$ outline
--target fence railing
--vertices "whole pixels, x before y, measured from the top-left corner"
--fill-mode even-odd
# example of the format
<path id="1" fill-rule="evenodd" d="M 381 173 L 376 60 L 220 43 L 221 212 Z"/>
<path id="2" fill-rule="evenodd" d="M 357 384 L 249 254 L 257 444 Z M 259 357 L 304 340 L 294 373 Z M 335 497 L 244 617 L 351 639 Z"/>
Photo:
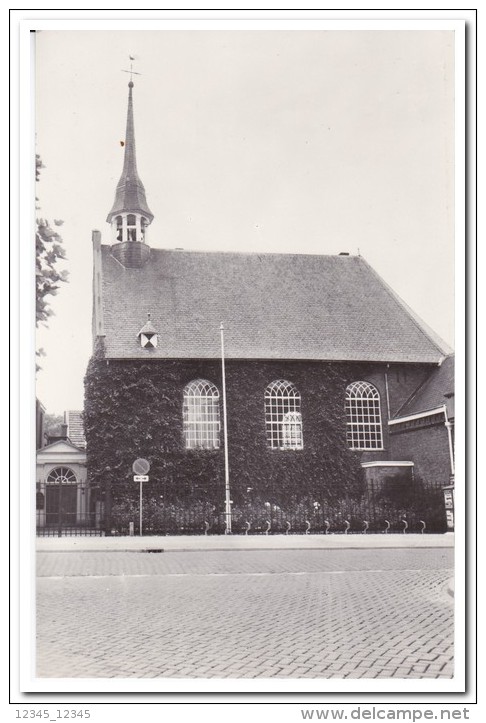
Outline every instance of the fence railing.
<path id="1" fill-rule="evenodd" d="M 232 505 L 232 534 L 250 535 L 297 534 L 421 534 L 446 532 L 447 526 L 442 489 L 422 489 L 406 499 L 388 499 L 366 492 L 359 498 L 346 497 L 332 501 L 315 498 L 241 501 Z M 211 500 L 218 496 L 208 494 L 206 498 L 167 499 L 156 485 L 144 485 L 142 501 L 142 523 L 143 535 L 217 535 L 226 533 L 226 517 L 223 503 L 214 504 Z M 140 516 L 139 495 L 133 494 L 112 502 L 110 515 L 105 515 L 105 503 L 95 505 L 96 513 L 58 512 L 38 510 L 36 527 L 38 536 L 83 536 L 139 534 Z"/>
<path id="2" fill-rule="evenodd" d="M 60 514 L 56 512 L 51 512 L 37 511 L 36 520 L 36 535 L 42 537 L 81 536 L 99 536 L 105 534 L 104 521 L 100 516 L 93 513 L 84 514 L 64 512 Z"/>
<path id="3" fill-rule="evenodd" d="M 366 494 L 359 498 L 346 498 L 333 502 L 311 499 L 273 502 L 261 501 L 232 505 L 232 534 L 260 535 L 283 534 L 400 534 L 439 532 L 446 532 L 446 519 L 442 491 L 433 489 L 423 491 L 410 500 L 390 501 Z M 143 535 L 156 535 L 202 534 L 207 535 L 226 534 L 226 517 L 223 503 L 216 505 L 200 499 L 167 500 L 149 488 L 145 490 L 142 505 Z M 139 534 L 140 509 L 138 500 L 124 501 L 113 504 L 108 534 Z"/>

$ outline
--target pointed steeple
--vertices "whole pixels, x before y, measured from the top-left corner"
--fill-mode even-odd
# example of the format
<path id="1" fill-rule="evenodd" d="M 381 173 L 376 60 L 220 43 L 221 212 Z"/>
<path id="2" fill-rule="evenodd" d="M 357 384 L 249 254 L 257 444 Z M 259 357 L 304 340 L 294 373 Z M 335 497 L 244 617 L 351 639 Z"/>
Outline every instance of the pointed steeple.
<path id="1" fill-rule="evenodd" d="M 124 163 L 121 176 L 117 185 L 114 203 L 107 217 L 107 222 L 113 225 L 116 233 L 115 238 L 119 241 L 143 241 L 145 228 L 151 223 L 154 217 L 149 208 L 147 203 L 144 186 L 137 172 L 133 109 L 133 83 L 131 79 L 129 83 L 128 105 L 126 129 Z M 137 224 L 126 223 L 134 219 L 128 219 L 128 215 L 137 217 Z M 136 232 L 129 233 L 131 226 L 136 227 Z"/>

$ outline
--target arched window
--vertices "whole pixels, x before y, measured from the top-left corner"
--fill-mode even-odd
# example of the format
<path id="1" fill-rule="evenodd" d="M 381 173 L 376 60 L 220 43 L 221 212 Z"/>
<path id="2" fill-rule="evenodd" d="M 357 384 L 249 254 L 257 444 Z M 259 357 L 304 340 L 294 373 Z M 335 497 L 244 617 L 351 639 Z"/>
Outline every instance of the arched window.
<path id="1" fill-rule="evenodd" d="M 378 390 L 371 384 L 365 381 L 358 381 L 352 383 L 347 387 L 345 405 L 347 424 L 347 444 L 350 449 L 365 450 L 382 449 L 383 445 L 381 421 L 380 398 Z"/>
<path id="2" fill-rule="evenodd" d="M 276 380 L 265 389 L 265 418 L 267 441 L 268 446 L 273 449 L 303 449 L 302 421 L 300 407 L 301 398 L 299 392 L 293 384 L 284 380 Z"/>
<path id="3" fill-rule="evenodd" d="M 77 482 L 76 476 L 70 468 L 66 467 L 59 467 L 52 470 L 49 474 L 46 480 L 48 484 L 72 484 Z"/>
<path id="4" fill-rule="evenodd" d="M 208 381 L 199 379 L 189 383 L 184 389 L 183 404 L 183 430 L 186 449 L 218 449 L 220 445 L 220 425 L 219 392 L 216 386 Z"/>

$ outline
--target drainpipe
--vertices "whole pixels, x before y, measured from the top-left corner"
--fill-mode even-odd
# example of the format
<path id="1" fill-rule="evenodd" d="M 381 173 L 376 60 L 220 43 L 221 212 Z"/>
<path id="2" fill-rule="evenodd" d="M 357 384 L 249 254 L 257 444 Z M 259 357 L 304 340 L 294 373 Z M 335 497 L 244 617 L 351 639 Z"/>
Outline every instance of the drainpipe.
<path id="1" fill-rule="evenodd" d="M 449 420 L 447 414 L 447 409 L 444 405 L 445 428 L 446 427 L 448 435 L 449 449 L 450 459 L 451 473 L 453 477 L 455 473 L 454 454 L 452 436 L 452 424 Z"/>
<path id="2" fill-rule="evenodd" d="M 388 420 L 391 418 L 390 409 L 389 388 L 388 383 L 388 375 L 386 370 L 385 375 L 385 382 L 386 396 L 387 406 Z M 387 369 L 389 369 L 389 364 L 387 364 Z"/>

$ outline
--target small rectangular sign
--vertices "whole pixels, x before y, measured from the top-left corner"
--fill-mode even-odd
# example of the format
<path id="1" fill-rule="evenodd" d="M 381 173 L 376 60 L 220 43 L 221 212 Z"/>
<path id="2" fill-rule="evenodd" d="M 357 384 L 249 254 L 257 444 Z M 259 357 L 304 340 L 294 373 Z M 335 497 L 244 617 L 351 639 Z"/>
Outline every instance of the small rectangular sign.
<path id="1" fill-rule="evenodd" d="M 146 482 L 149 480 L 149 476 L 147 475 L 134 475 L 133 479 L 134 479 L 135 482 Z"/>

